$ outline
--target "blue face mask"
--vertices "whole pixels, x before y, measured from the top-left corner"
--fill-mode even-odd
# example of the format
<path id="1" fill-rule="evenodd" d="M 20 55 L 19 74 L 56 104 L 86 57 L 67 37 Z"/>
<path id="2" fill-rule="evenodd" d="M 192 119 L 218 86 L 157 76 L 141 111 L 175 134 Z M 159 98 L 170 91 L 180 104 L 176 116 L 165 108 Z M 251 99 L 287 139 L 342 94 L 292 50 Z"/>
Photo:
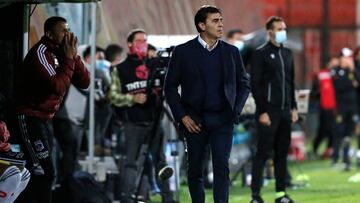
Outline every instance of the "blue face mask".
<path id="1" fill-rule="evenodd" d="M 112 64 L 108 61 L 103 59 L 101 60 L 96 60 L 96 68 L 101 70 L 106 69 L 108 69 L 111 65 Z"/>
<path id="2" fill-rule="evenodd" d="M 235 42 L 234 45 L 235 46 L 237 47 L 239 51 L 242 51 L 244 49 L 245 45 L 243 41 L 239 40 Z"/>
<path id="3" fill-rule="evenodd" d="M 283 31 L 279 31 L 275 32 L 275 39 L 276 43 L 281 44 L 287 40 L 287 34 L 285 30 L 281 30 Z"/>

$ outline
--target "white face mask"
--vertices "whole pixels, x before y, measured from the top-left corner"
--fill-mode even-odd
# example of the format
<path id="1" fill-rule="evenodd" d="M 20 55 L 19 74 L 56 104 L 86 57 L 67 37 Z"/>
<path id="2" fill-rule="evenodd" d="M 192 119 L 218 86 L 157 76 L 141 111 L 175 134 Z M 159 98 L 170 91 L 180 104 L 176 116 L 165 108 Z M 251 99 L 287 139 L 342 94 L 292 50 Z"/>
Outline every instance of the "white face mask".
<path id="1" fill-rule="evenodd" d="M 242 51 L 244 49 L 245 45 L 243 41 L 239 40 L 237 41 L 235 41 L 234 46 L 235 46 L 240 50 L 238 51 Z"/>
<path id="2" fill-rule="evenodd" d="M 275 32 L 275 39 L 276 43 L 280 44 L 286 41 L 287 39 L 287 35 L 286 30 L 281 30 L 283 31 L 279 31 Z"/>

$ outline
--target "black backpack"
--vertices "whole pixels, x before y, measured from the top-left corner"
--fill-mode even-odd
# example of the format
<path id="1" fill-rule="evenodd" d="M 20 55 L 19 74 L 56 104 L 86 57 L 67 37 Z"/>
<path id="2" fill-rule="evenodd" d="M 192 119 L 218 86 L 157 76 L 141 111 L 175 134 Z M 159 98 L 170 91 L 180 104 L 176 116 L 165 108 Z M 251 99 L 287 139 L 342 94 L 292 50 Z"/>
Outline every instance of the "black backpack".
<path id="1" fill-rule="evenodd" d="M 98 183 L 97 183 L 92 175 L 86 172 L 81 171 L 77 171 L 71 177 L 66 180 L 64 180 L 63 184 L 59 188 L 54 191 L 53 199 L 53 203 L 65 203 L 63 202 L 70 203 L 110 203 L 112 202 L 106 195 Z"/>

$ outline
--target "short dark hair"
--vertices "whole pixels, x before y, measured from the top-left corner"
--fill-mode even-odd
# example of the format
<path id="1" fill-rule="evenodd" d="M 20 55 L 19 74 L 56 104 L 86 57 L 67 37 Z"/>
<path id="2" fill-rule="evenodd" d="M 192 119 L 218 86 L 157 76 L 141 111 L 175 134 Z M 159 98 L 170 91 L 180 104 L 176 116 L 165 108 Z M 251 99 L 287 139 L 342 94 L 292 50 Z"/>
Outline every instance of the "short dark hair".
<path id="1" fill-rule="evenodd" d="M 227 37 L 228 39 L 231 38 L 236 34 L 243 34 L 243 31 L 240 29 L 233 29 L 229 31 L 228 30 Z"/>
<path id="2" fill-rule="evenodd" d="M 269 30 L 273 28 L 273 23 L 276 22 L 284 22 L 283 18 L 282 18 L 278 16 L 272 16 L 269 18 L 268 19 L 266 23 L 266 30 Z"/>
<path id="3" fill-rule="evenodd" d="M 156 47 L 151 44 L 148 44 L 148 50 L 150 50 L 157 51 Z"/>
<path id="4" fill-rule="evenodd" d="M 121 54 L 123 52 L 123 48 L 120 46 L 116 44 L 111 44 L 109 45 L 108 45 L 105 51 L 105 59 L 111 62 L 113 62 L 114 61 L 116 57 L 114 57 L 118 54 Z"/>
<path id="5" fill-rule="evenodd" d="M 221 10 L 218 8 L 214 6 L 210 5 L 204 5 L 200 7 L 200 8 L 195 15 L 194 20 L 195 25 L 198 32 L 203 32 L 199 26 L 198 25 L 200 22 L 205 23 L 208 15 L 209 13 L 213 14 L 214 13 L 220 13 L 221 15 Z"/>
<path id="6" fill-rule="evenodd" d="M 127 38 L 127 42 L 133 42 L 134 39 L 136 34 L 141 33 L 146 34 L 145 30 L 140 28 L 136 28 L 138 29 L 134 29 L 129 32 Z"/>
<path id="7" fill-rule="evenodd" d="M 90 57 L 91 50 L 91 46 L 89 46 L 84 50 L 83 55 L 83 57 L 84 59 L 88 57 L 89 55 Z M 95 53 L 100 52 L 105 52 L 105 50 L 103 48 L 96 46 L 95 51 Z"/>
<path id="8" fill-rule="evenodd" d="M 54 16 L 49 18 L 45 21 L 44 26 L 44 33 L 46 33 L 48 31 L 52 31 L 56 24 L 60 22 L 64 22 L 65 23 L 67 22 L 66 19 L 58 16 Z"/>

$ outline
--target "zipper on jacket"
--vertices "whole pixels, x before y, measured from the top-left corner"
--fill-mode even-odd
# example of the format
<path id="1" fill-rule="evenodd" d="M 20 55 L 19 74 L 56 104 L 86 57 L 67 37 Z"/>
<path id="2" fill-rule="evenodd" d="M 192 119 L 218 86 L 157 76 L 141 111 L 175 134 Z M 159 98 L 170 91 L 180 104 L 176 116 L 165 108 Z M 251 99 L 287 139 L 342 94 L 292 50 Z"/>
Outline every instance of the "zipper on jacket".
<path id="1" fill-rule="evenodd" d="M 268 102 L 271 102 L 271 84 L 269 81 L 268 86 L 268 97 L 267 98 Z"/>
<path id="2" fill-rule="evenodd" d="M 282 111 L 284 109 L 285 97 L 285 68 L 283 58 L 281 54 L 281 48 L 279 48 L 279 51 L 278 51 L 281 63 L 282 69 L 282 100 L 281 107 Z"/>

